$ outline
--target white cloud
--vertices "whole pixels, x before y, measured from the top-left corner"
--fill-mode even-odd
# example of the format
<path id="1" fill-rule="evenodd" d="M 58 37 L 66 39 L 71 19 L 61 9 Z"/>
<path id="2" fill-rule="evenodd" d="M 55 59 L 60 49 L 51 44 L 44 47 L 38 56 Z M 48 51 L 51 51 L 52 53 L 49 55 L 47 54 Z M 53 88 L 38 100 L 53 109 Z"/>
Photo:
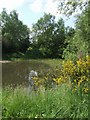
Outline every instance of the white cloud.
<path id="1" fill-rule="evenodd" d="M 25 0 L 17 0 L 19 1 L 15 0 L 0 0 L 0 13 L 4 7 L 5 8 L 8 9 L 6 10 L 10 12 L 11 11 L 14 9 L 16 9 L 18 7 L 22 6 Z"/>
<path id="2" fill-rule="evenodd" d="M 58 5 L 56 1 L 52 0 L 47 0 L 45 5 L 44 8 L 44 12 L 49 13 L 51 13 L 53 15 L 57 15 L 58 9 Z"/>
<path id="3" fill-rule="evenodd" d="M 40 12 L 51 13 L 52 15 L 56 15 L 58 11 L 58 3 L 57 5 L 58 1 L 56 0 L 33 0 L 31 4 L 30 2 L 30 6 L 29 4 L 31 10 L 33 11 L 31 12 L 39 13 Z"/>
<path id="4" fill-rule="evenodd" d="M 31 10 L 34 12 L 38 13 L 42 11 L 42 0 L 35 0 L 29 5 Z"/>

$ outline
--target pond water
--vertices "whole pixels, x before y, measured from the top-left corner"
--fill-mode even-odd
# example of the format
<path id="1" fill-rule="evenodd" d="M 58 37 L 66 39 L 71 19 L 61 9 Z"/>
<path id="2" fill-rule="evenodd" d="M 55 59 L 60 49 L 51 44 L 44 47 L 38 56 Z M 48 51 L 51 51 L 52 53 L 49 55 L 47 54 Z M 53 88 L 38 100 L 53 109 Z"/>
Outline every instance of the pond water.
<path id="1" fill-rule="evenodd" d="M 47 70 L 50 69 L 50 66 L 47 64 L 40 62 L 35 61 L 31 60 L 33 61 L 22 61 L 16 62 L 2 63 L 2 85 L 3 87 L 8 85 L 12 86 L 16 87 L 14 86 L 21 85 L 28 86 L 29 82 L 28 80 L 29 78 L 29 74 L 31 70 L 35 70 L 38 74 L 44 75 Z"/>

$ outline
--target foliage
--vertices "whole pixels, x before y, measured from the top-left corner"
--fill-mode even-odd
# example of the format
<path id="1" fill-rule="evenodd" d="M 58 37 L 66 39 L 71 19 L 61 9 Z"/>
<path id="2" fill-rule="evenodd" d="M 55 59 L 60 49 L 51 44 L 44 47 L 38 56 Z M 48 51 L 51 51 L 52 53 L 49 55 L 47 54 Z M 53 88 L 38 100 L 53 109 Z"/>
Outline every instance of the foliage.
<path id="1" fill-rule="evenodd" d="M 63 19 L 58 20 L 57 24 L 55 21 L 55 16 L 53 16 L 50 14 L 44 14 L 44 16 L 38 20 L 36 24 L 33 24 L 31 31 L 31 40 L 32 44 L 30 48 L 32 48 L 32 50 L 31 49 L 28 51 L 33 51 L 32 52 L 37 49 L 39 54 L 40 52 L 42 56 L 45 57 L 51 58 L 62 57 L 62 53 L 65 46 L 64 44 L 65 38 L 65 28 Z"/>
<path id="2" fill-rule="evenodd" d="M 70 59 L 75 61 L 78 58 L 82 56 L 87 56 L 85 55 L 90 54 L 90 27 L 89 23 L 90 13 L 90 2 L 85 0 L 86 1 L 81 1 L 73 0 L 75 1 L 69 0 L 62 0 L 59 5 L 60 5 L 59 8 L 61 9 L 61 13 L 62 11 L 68 15 L 74 14 L 77 10 L 81 9 L 82 13 L 81 11 L 80 14 L 76 16 L 77 18 L 75 24 L 75 28 L 69 27 L 65 27 L 63 19 L 61 17 L 57 22 L 54 15 L 44 13 L 44 16 L 39 19 L 35 24 L 33 24 L 31 29 L 29 30 L 27 26 L 22 23 L 23 22 L 18 19 L 18 15 L 15 10 L 9 13 L 11 14 L 7 14 L 6 10 L 4 9 L 0 15 L 0 29 L 2 29 L 2 43 L 3 53 L 7 52 L 5 53 L 11 52 L 17 54 L 18 52 L 22 52 L 26 54 L 23 57 L 30 59 L 28 58 L 61 58 Z M 82 54 L 81 56 L 79 55 Z M 1 35 L 1 31 L 0 33 Z M 29 37 L 30 35 L 30 39 Z"/>
<path id="3" fill-rule="evenodd" d="M 29 46 L 29 30 L 27 26 L 22 23 L 23 22 L 18 19 L 18 15 L 15 10 L 11 12 L 10 13 L 10 14 L 7 13 L 5 9 L 4 8 L 1 14 L 1 21 L 2 37 L 2 49 L 4 53 L 7 52 L 17 52 L 17 51 L 21 52 L 25 52 Z"/>
<path id="4" fill-rule="evenodd" d="M 76 119 L 76 118 L 80 119 L 84 118 L 88 118 L 88 98 L 89 88 L 88 84 L 90 79 L 89 73 L 90 67 L 90 56 L 86 56 L 86 58 L 84 59 L 78 59 L 78 60 L 74 62 L 70 60 L 66 61 L 62 61 L 64 62 L 61 65 L 61 61 L 58 60 L 58 65 L 56 60 L 49 60 L 48 63 L 52 67 L 42 74 L 43 73 L 38 73 L 38 77 L 33 77 L 35 88 L 34 86 L 34 90 L 30 91 L 32 90 L 30 88 L 26 88 L 22 86 L 18 86 L 15 88 L 10 87 L 6 87 L 2 89 L 2 104 L 2 114 L 3 118 L 10 118 L 14 119 L 23 118 L 71 118 Z M 36 60 L 31 63 L 35 65 Z M 38 63 L 38 64 L 43 62 L 43 60 Z M 44 61 L 46 64 L 47 60 L 46 61 L 44 59 Z M 44 68 L 46 66 L 45 64 Z M 44 71 L 43 68 L 42 71 Z"/>
<path id="5" fill-rule="evenodd" d="M 87 55 L 88 54 L 90 54 L 90 48 L 89 50 L 90 46 L 90 31 L 89 22 L 90 14 L 89 16 L 90 6 L 88 5 L 85 10 L 83 10 L 82 14 L 77 16 L 77 19 L 75 25 L 76 25 L 75 32 L 72 37 L 68 39 L 68 36 L 66 39 L 67 46 L 65 50 L 63 52 L 63 56 L 65 59 L 69 59 L 76 60 L 77 58 L 82 56 L 83 57 Z"/>
<path id="6" fill-rule="evenodd" d="M 87 55 L 84 61 L 84 59 L 80 59 L 74 62 L 70 60 L 66 61 L 64 61 L 62 65 L 58 66 L 55 68 L 51 70 L 51 69 L 48 70 L 43 77 L 39 76 L 37 77 L 33 77 L 35 87 L 37 87 L 37 88 L 41 86 L 43 86 L 46 88 L 44 89 L 50 88 L 63 83 L 68 83 L 72 88 L 72 90 L 76 89 L 78 93 L 78 89 L 80 89 L 82 93 L 88 93 L 89 89 L 88 87 L 89 77 L 90 61 L 90 57 L 88 56 Z"/>
<path id="7" fill-rule="evenodd" d="M 43 57 L 48 58 L 63 58 L 68 59 L 63 61 L 63 63 L 53 68 L 51 67 L 44 72 L 40 71 L 38 77 L 33 77 L 34 84 L 32 93 L 29 88 L 18 87 L 14 89 L 10 87 L 6 88 L 3 88 L 2 95 L 2 101 L 0 101 L 0 104 L 2 104 L 2 114 L 3 118 L 60 118 L 80 118 L 80 119 L 88 117 L 88 96 L 90 89 L 89 90 L 90 78 L 90 55 L 89 57 L 90 51 L 90 27 L 89 23 L 90 13 L 90 2 L 84 1 L 85 2 L 74 0 L 66 0 L 68 1 L 62 0 L 64 1 L 60 1 L 60 5 L 59 8 L 64 11 L 65 14 L 70 15 L 77 11 L 77 8 L 81 9 L 82 13 L 78 16 L 77 15 L 76 28 L 74 29 L 69 27 L 65 28 L 63 19 L 59 19 L 56 23 L 55 21 L 55 17 L 50 14 L 44 14 L 44 16 L 38 20 L 36 24 L 33 24 L 32 28 L 30 31 L 30 42 L 29 39 L 29 31 L 26 25 L 23 24 L 18 18 L 16 11 L 12 11 L 9 15 L 4 9 L 0 17 L 0 22 L 2 30 L 2 38 L 3 48 L 4 52 L 13 52 L 14 57 L 18 57 L 16 51 L 20 53 L 20 55 L 25 55 L 20 52 L 26 52 L 27 50 L 27 57 L 29 56 L 33 58 L 39 58 Z M 53 59 L 53 65 L 55 66 L 55 62 Z M 0 93 L 1 95 L 1 90 Z"/>
<path id="8" fill-rule="evenodd" d="M 66 27 L 66 35 L 65 44 L 66 46 L 64 50 L 63 49 L 63 53 L 62 57 L 66 59 L 70 59 L 75 60 L 76 57 L 76 53 L 77 49 L 74 43 L 74 40 L 73 39 L 75 35 L 75 29 L 71 27 L 67 26 L 69 27 Z M 76 41 L 75 40 L 75 42 L 76 42 Z"/>
<path id="9" fill-rule="evenodd" d="M 76 23 L 76 29 L 77 33 L 76 31 L 76 37 L 75 35 L 76 39 L 77 39 L 81 42 L 82 42 L 84 43 L 83 44 L 83 47 L 82 44 L 82 43 L 81 44 L 82 48 L 83 49 L 87 48 L 86 49 L 86 50 L 89 54 L 90 52 L 90 48 L 89 50 L 90 44 L 90 28 L 89 24 L 90 14 L 90 4 L 88 4 L 88 5 L 85 10 L 84 10 L 80 16 L 78 16 Z"/>
<path id="10" fill-rule="evenodd" d="M 63 70 L 62 71 L 64 75 L 63 77 L 66 78 L 66 82 L 67 80 L 71 80 L 70 81 L 72 85 L 71 84 L 72 88 L 74 87 L 78 92 L 78 89 L 81 89 L 82 94 L 84 91 L 84 93 L 88 93 L 89 91 L 88 82 L 89 84 L 89 76 L 90 62 L 90 57 L 88 56 L 87 55 L 85 60 L 81 59 L 77 60 L 76 63 L 74 63 L 71 61 L 67 61 L 67 62 L 63 64 Z"/>
<path id="11" fill-rule="evenodd" d="M 64 0 L 60 1 L 62 0 L 56 0 L 59 1 L 59 6 L 58 6 L 60 13 L 64 14 L 68 16 L 69 16 L 75 13 L 78 13 L 78 11 L 81 11 L 85 9 L 86 6 L 87 8 L 87 6 L 90 1 L 86 0 L 78 0 L 80 1 L 76 0 Z"/>
<path id="12" fill-rule="evenodd" d="M 48 90 L 45 91 L 44 88 L 40 88 L 39 90 L 35 92 L 36 91 L 28 91 L 30 90 L 25 88 L 19 87 L 13 89 L 9 87 L 3 89 L 2 100 L 2 115 L 3 119 L 6 118 L 12 119 L 25 118 L 61 118 L 73 118 L 73 119 L 77 118 L 79 119 L 84 118 L 88 118 L 88 100 L 87 95 L 84 95 L 82 99 L 81 100 L 80 96 L 72 92 L 70 87 L 66 84 L 62 84 L 62 85 L 52 89 Z"/>

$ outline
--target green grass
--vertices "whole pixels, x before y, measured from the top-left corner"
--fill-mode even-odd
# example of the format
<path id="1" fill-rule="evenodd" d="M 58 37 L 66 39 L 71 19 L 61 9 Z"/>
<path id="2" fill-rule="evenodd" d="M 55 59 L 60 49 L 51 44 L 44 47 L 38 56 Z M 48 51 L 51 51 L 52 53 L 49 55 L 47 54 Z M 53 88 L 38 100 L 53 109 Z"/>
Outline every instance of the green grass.
<path id="1" fill-rule="evenodd" d="M 35 91 L 30 92 L 29 89 L 21 87 L 16 87 L 18 88 L 13 89 L 9 87 L 3 89 L 2 92 L 2 114 L 3 118 L 39 118 L 87 118 L 88 116 L 88 102 L 87 95 L 83 96 L 82 98 L 77 95 L 77 94 L 72 92 L 70 88 L 70 87 L 67 86 L 67 84 L 63 84 L 60 86 L 56 87 L 52 89 L 49 89 L 45 91 L 43 88 L 41 90 Z"/>
<path id="2" fill-rule="evenodd" d="M 43 88 L 37 91 L 34 91 L 30 92 L 30 90 L 21 86 L 15 87 L 17 88 L 6 87 L 2 89 L 2 101 L 0 101 L 0 104 L 2 104 L 2 114 L 3 118 L 43 118 L 67 118 L 65 119 L 72 118 L 80 118 L 80 119 L 89 117 L 88 116 L 88 95 L 86 94 L 81 95 L 79 91 L 78 92 L 72 92 L 70 87 L 69 87 L 67 83 L 64 83 L 54 88 L 49 88 L 46 90 Z M 62 60 L 58 59 L 35 59 L 26 60 L 22 59 L 17 58 L 19 59 L 15 59 L 10 63 L 14 63 L 16 62 L 22 64 L 24 69 L 26 62 L 29 62 L 32 69 L 34 69 L 38 72 L 40 72 L 40 77 L 45 76 L 48 71 L 47 71 L 49 68 L 52 73 L 51 75 L 53 74 L 53 69 L 57 66 L 61 66 Z M 14 69 L 16 65 L 17 64 L 15 64 Z M 25 61 L 25 65 L 24 63 Z M 19 65 L 18 63 L 17 65 Z M 16 68 L 17 70 L 17 67 Z"/>
<path id="3" fill-rule="evenodd" d="M 17 59 L 12 60 L 12 62 L 30 62 L 32 66 L 34 64 L 34 67 L 37 67 L 37 65 L 41 65 L 41 64 L 44 64 L 50 66 L 50 67 L 55 67 L 61 64 L 62 63 L 62 59 L 27 59 L 26 61 L 25 59 L 17 58 Z M 36 64 L 38 64 L 36 65 Z M 36 65 L 36 66 L 35 65 Z"/>
<path id="4" fill-rule="evenodd" d="M 47 64 L 53 67 L 54 66 L 56 66 L 60 64 L 62 60 L 60 59 L 51 59 L 45 58 L 47 59 L 43 58 L 45 59 L 40 58 L 42 59 L 37 58 L 37 59 L 28 58 L 27 59 L 23 53 L 17 52 L 19 53 L 12 53 L 14 54 L 11 53 L 7 54 L 3 54 L 2 60 L 7 60 L 15 62 L 31 61 L 29 62 L 33 63 L 31 62 L 35 63 L 34 62 L 38 63 L 42 63 Z"/>

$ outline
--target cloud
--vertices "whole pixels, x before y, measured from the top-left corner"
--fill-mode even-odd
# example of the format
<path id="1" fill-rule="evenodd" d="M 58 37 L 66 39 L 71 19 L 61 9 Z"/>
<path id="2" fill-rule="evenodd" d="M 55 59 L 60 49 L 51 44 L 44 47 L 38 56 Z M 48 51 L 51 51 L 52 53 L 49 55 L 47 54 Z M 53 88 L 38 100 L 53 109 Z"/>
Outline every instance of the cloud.
<path id="1" fill-rule="evenodd" d="M 57 15 L 58 9 L 58 5 L 56 1 L 52 0 L 47 0 L 45 5 L 44 8 L 44 12 L 49 13 L 51 13 L 53 15 Z"/>
<path id="2" fill-rule="evenodd" d="M 0 0 L 0 13 L 4 7 L 5 8 L 6 8 L 8 12 L 9 12 L 17 8 L 18 7 L 22 6 L 24 4 L 25 0 L 17 0 L 19 1 L 15 0 Z"/>
<path id="3" fill-rule="evenodd" d="M 31 10 L 32 10 L 32 12 L 38 13 L 42 11 L 42 7 L 43 3 L 42 5 L 42 0 L 35 0 L 29 5 Z"/>
<path id="4" fill-rule="evenodd" d="M 51 13 L 52 15 L 56 15 L 58 11 L 58 1 L 56 0 L 33 0 L 31 4 L 30 2 L 30 6 L 29 4 L 31 10 L 33 11 L 31 12 L 40 13 L 40 12 Z"/>
<path id="5" fill-rule="evenodd" d="M 43 13 L 43 12 L 47 13 L 51 13 L 51 14 L 56 16 L 58 11 L 58 0 L 17 0 L 19 1 L 15 0 L 0 0 L 0 13 L 4 7 L 5 9 L 6 7 L 7 12 L 9 12 L 20 7 L 25 4 L 28 4 L 31 11 L 35 13 Z"/>

